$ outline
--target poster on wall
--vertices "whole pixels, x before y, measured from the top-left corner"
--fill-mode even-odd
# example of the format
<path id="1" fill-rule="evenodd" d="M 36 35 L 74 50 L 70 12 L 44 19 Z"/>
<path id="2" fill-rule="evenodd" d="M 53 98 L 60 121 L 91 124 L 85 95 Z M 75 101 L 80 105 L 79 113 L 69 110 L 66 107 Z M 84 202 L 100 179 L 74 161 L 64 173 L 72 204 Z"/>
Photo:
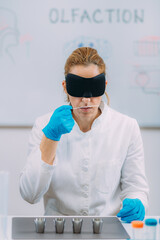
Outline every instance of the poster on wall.
<path id="1" fill-rule="evenodd" d="M 160 9 L 160 2 L 157 0 L 150 1 L 140 0 L 131 1 L 123 0 L 117 2 L 116 0 L 86 1 L 82 0 L 77 2 L 73 0 L 67 1 L 63 0 L 59 1 L 41 0 L 28 1 L 20 0 L 1 0 L 0 5 L 0 119 L 0 126 L 32 126 L 36 118 L 66 103 L 66 97 L 61 85 L 64 78 L 64 65 L 67 58 L 75 48 L 88 46 L 97 49 L 99 54 L 104 60 L 106 65 L 108 85 L 106 90 L 110 98 L 110 106 L 116 110 L 135 118 L 136 118 L 141 127 L 160 127 L 160 17 L 159 13 Z"/>

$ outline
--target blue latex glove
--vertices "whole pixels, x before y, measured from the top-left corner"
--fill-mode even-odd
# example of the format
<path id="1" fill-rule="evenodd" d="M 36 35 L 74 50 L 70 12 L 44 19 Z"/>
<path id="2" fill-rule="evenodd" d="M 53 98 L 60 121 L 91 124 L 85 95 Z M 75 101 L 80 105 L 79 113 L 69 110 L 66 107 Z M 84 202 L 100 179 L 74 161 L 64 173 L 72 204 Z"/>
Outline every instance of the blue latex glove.
<path id="1" fill-rule="evenodd" d="M 138 220 L 142 221 L 144 218 L 145 214 L 145 210 L 144 206 L 141 201 L 142 200 L 136 199 L 131 199 L 127 198 L 123 200 L 123 207 L 117 215 L 117 217 L 121 217 L 121 220 L 126 222 L 130 223 L 131 221 Z"/>
<path id="2" fill-rule="evenodd" d="M 72 106 L 68 105 L 63 105 L 55 110 L 51 117 L 49 122 L 42 131 L 43 131 L 44 135 L 48 138 L 55 141 L 59 141 L 61 137 L 61 135 L 67 133 L 71 132 L 72 129 L 75 123 L 71 112 Z"/>

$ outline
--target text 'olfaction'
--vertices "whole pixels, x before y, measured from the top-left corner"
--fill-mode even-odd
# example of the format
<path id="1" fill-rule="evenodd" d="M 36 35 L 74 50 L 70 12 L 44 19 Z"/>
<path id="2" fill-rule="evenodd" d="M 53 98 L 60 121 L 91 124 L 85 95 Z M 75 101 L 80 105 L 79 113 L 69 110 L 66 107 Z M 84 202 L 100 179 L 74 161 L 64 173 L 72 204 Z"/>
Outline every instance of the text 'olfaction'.
<path id="1" fill-rule="evenodd" d="M 93 11 L 85 9 L 76 8 L 66 9 L 62 8 L 62 9 L 55 8 L 51 8 L 49 12 L 49 18 L 50 22 L 54 24 L 59 23 L 94 23 L 98 24 L 107 23 L 111 24 L 112 23 L 122 23 L 126 24 L 133 23 L 143 23 L 144 21 L 144 9 L 94 9 Z"/>

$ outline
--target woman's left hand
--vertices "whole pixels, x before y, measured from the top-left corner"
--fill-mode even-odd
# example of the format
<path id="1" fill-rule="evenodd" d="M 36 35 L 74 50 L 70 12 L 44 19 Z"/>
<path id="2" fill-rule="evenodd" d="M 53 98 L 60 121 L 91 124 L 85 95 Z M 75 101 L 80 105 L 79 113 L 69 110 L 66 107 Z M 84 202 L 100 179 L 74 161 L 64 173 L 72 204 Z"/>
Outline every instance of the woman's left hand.
<path id="1" fill-rule="evenodd" d="M 141 201 L 142 200 L 136 199 L 131 199 L 127 198 L 123 200 L 123 207 L 117 215 L 117 217 L 120 217 L 122 221 L 128 222 L 129 223 L 135 220 L 139 220 L 142 221 L 144 219 L 145 215 L 145 210 L 144 206 Z"/>

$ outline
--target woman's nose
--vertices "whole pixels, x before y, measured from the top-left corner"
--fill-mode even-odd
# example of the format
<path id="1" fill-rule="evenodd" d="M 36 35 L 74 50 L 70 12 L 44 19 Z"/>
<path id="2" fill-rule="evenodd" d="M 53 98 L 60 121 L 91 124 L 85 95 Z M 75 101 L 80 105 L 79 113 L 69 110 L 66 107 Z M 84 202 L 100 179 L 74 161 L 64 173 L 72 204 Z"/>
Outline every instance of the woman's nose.
<path id="1" fill-rule="evenodd" d="M 89 103 L 91 100 L 92 99 L 88 98 L 83 97 L 82 100 L 84 103 Z"/>

